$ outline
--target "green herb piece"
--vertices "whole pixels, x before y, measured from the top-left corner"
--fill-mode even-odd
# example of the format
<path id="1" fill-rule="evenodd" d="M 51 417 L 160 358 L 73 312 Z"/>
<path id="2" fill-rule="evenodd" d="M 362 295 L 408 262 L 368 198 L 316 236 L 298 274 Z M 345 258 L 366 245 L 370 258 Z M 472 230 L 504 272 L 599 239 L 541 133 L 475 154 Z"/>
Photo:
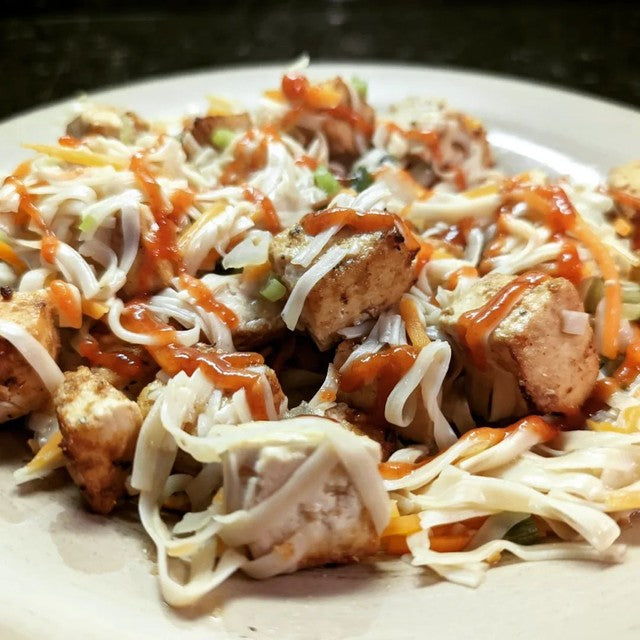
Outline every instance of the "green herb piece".
<path id="1" fill-rule="evenodd" d="M 88 216 L 84 216 L 78 225 L 78 229 L 82 232 L 88 232 L 94 230 L 97 226 L 97 221 L 95 217 L 91 215 L 86 215 Z"/>
<path id="2" fill-rule="evenodd" d="M 260 294 L 269 301 L 274 302 L 278 301 L 286 294 L 287 290 L 285 286 L 275 277 L 270 277 L 265 286 L 260 290 Z"/>
<path id="3" fill-rule="evenodd" d="M 235 132 L 229 129 L 219 128 L 221 129 L 215 129 L 211 134 L 211 141 L 213 145 L 217 148 L 221 150 L 225 149 L 232 141 L 235 136 Z"/>
<path id="4" fill-rule="evenodd" d="M 316 186 L 324 191 L 329 195 L 332 195 L 340 189 L 340 184 L 333 174 L 324 166 L 319 166 L 314 173 L 314 182 Z"/>
<path id="5" fill-rule="evenodd" d="M 357 76 L 353 76 L 351 79 L 351 84 L 358 94 L 362 100 L 367 100 L 368 87 L 367 82 Z"/>

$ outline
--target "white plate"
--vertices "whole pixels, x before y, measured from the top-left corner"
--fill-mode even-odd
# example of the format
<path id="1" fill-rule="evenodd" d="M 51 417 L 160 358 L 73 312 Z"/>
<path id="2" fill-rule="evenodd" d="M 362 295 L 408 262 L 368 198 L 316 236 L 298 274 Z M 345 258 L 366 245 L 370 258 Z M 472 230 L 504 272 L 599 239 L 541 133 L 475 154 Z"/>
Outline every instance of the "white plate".
<path id="1" fill-rule="evenodd" d="M 579 562 L 510 564 L 491 570 L 485 583 L 476 590 L 437 581 L 429 574 L 403 566 L 401 562 L 314 570 L 258 582 L 235 576 L 196 610 L 174 612 L 161 602 L 156 588 L 151 548 L 137 522 L 135 508 L 106 518 L 84 512 L 77 490 L 65 483 L 62 473 L 52 481 L 14 490 L 10 473 L 29 457 L 26 448 L 13 433 L 0 433 L 0 638 L 7 640 L 32 638 L 102 640 L 257 638 L 317 639 L 370 638 L 543 638 L 640 638 L 640 607 L 636 604 L 640 580 L 640 526 L 625 534 L 631 542 L 627 563 L 610 567 Z M 640 114 L 623 107 L 558 90 L 497 77 L 417 67 L 352 64 L 313 65 L 312 75 L 355 74 L 369 81 L 370 99 L 377 108 L 409 95 L 444 97 L 454 106 L 484 119 L 500 161 L 515 171 L 536 166 L 584 180 L 595 180 L 612 166 L 640 155 Z M 95 94 L 95 100 L 127 107 L 147 117 L 177 117 L 189 109 L 204 109 L 207 94 L 225 94 L 252 106 L 261 90 L 277 86 L 282 67 L 267 66 L 200 73 L 145 82 Z M 51 142 L 59 136 L 70 111 L 68 102 L 41 109 L 0 124 L 1 170 L 8 171 L 29 153 L 19 147 L 24 142 Z"/>

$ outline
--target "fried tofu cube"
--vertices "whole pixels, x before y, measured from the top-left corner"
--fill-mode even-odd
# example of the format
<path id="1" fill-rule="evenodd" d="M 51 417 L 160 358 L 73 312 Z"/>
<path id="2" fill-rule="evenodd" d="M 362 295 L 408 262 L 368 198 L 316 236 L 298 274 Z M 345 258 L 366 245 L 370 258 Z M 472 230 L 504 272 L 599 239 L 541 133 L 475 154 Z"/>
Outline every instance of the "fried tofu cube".
<path id="1" fill-rule="evenodd" d="M 299 328 L 307 330 L 321 350 L 326 350 L 340 338 L 337 332 L 341 329 L 378 316 L 380 312 L 394 304 L 414 284 L 415 278 L 411 264 L 416 251 L 408 249 L 400 232 L 395 229 L 364 233 L 356 233 L 346 227 L 335 235 L 330 245 L 339 245 L 348 251 L 348 255 L 316 284 L 307 297 L 298 324 Z M 299 224 L 275 235 L 270 248 L 273 269 L 290 291 L 306 269 L 291 262 L 312 240 L 312 236 L 307 235 Z"/>
<path id="2" fill-rule="evenodd" d="M 5 422 L 25 415 L 40 408 L 50 397 L 37 372 L 7 340 L 0 338 L 0 422 Z M 28 332 L 42 344 L 53 358 L 57 358 L 60 345 L 59 335 L 55 322 L 55 312 L 46 290 L 31 292 L 14 292 L 6 299 L 0 298 L 0 320 L 16 323 Z"/>
<path id="3" fill-rule="evenodd" d="M 285 562 L 286 572 L 331 563 L 349 563 L 376 553 L 379 548 L 379 537 L 371 518 L 348 474 L 342 464 L 336 464 L 326 477 L 302 494 L 296 507 L 257 530 L 248 544 L 248 550 L 254 560 L 272 554 Z M 314 452 L 315 448 L 304 443 L 292 444 L 248 442 L 228 450 L 223 457 L 223 485 L 225 489 L 225 512 L 230 513 L 242 509 L 248 510 L 262 503 L 279 490 Z"/>
<path id="4" fill-rule="evenodd" d="M 487 370 L 479 371 L 465 355 L 465 367 L 473 378 L 487 378 L 497 371 L 508 372 L 514 376 L 525 395 L 540 412 L 571 413 L 580 407 L 588 397 L 595 383 L 599 368 L 592 328 L 588 323 L 584 332 L 578 335 L 563 332 L 563 311 L 585 311 L 575 286 L 563 278 L 551 278 L 542 282 L 526 293 L 487 338 Z M 489 274 L 478 281 L 449 308 L 444 310 L 441 322 L 443 330 L 455 340 L 459 338 L 457 323 L 462 313 L 482 307 L 512 280 L 513 276 L 498 274 Z"/>
<path id="5" fill-rule="evenodd" d="M 330 418 L 337 421 L 348 430 L 360 436 L 367 437 L 381 445 L 382 459 L 384 462 L 393 452 L 399 448 L 397 437 L 394 431 L 380 424 L 376 424 L 368 415 L 351 407 L 345 403 L 339 402 L 325 412 L 326 417 Z"/>
<path id="6" fill-rule="evenodd" d="M 117 501 L 125 493 L 125 481 L 129 473 L 137 438 L 142 422 L 142 414 L 137 404 L 130 400 L 110 383 L 108 372 L 80 367 L 75 371 L 65 373 L 64 381 L 54 395 L 54 404 L 62 435 L 61 447 L 67 461 L 67 468 L 74 482 L 83 492 L 91 508 L 98 513 L 108 514 L 115 506 Z"/>
<path id="7" fill-rule="evenodd" d="M 621 192 L 639 200 L 640 203 L 640 159 L 612 169 L 611 170 L 608 177 L 608 186 L 612 189 Z M 623 202 L 618 202 L 617 205 L 621 213 L 630 218 L 636 214 L 640 214 L 639 208 L 631 206 Z"/>
<path id="8" fill-rule="evenodd" d="M 149 125 L 135 113 L 130 111 L 121 111 L 115 108 L 101 105 L 90 104 L 85 106 L 84 110 L 66 126 L 66 134 L 77 138 L 81 138 L 91 135 L 97 135 L 119 139 L 126 143 L 131 143 L 138 134 L 149 129 Z"/>

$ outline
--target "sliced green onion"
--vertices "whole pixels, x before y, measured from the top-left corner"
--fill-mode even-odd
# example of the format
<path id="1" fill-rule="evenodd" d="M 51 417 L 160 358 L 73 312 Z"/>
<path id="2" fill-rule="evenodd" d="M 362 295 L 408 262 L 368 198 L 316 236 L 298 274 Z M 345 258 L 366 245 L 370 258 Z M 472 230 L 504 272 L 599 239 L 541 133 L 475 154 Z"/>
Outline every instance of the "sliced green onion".
<path id="1" fill-rule="evenodd" d="M 526 545 L 531 545 L 537 543 L 541 538 L 539 530 L 535 520 L 531 515 L 512 526 L 503 537 L 503 539 L 517 544 Z"/>
<path id="2" fill-rule="evenodd" d="M 358 94 L 362 100 L 367 100 L 368 87 L 367 82 L 357 76 L 352 76 L 351 80 L 351 84 Z"/>
<path id="3" fill-rule="evenodd" d="M 333 174 L 324 166 L 319 166 L 314 173 L 314 182 L 316 186 L 324 191 L 329 195 L 336 193 L 340 188 L 340 184 Z"/>
<path id="4" fill-rule="evenodd" d="M 595 313 L 597 305 L 602 299 L 604 295 L 604 284 L 602 279 L 598 277 L 593 277 L 590 283 L 584 300 L 585 311 L 589 313 Z"/>
<path id="5" fill-rule="evenodd" d="M 278 301 L 286 294 L 287 290 L 285 286 L 275 277 L 270 277 L 265 286 L 260 290 L 260 294 L 269 301 L 274 302 Z"/>
<path id="6" fill-rule="evenodd" d="M 622 308 L 622 314 L 625 319 L 630 320 L 638 320 L 640 317 L 640 303 L 623 303 Z"/>
<path id="7" fill-rule="evenodd" d="M 97 221 L 95 217 L 91 215 L 86 215 L 88 216 L 84 216 L 78 225 L 78 229 L 82 232 L 86 232 L 93 231 L 97 225 Z"/>
<path id="8" fill-rule="evenodd" d="M 211 141 L 214 146 L 219 149 L 225 149 L 231 142 L 235 136 L 235 132 L 229 129 L 219 128 L 221 129 L 215 129 L 211 134 Z"/>
<path id="9" fill-rule="evenodd" d="M 369 172 L 364 166 L 361 166 L 356 169 L 351 181 L 351 185 L 359 192 L 363 191 L 370 186 L 373 182 L 373 178 Z"/>
<path id="10" fill-rule="evenodd" d="M 637 283 L 629 281 L 622 282 L 622 301 L 626 303 L 633 303 L 635 304 L 640 303 L 640 285 Z"/>

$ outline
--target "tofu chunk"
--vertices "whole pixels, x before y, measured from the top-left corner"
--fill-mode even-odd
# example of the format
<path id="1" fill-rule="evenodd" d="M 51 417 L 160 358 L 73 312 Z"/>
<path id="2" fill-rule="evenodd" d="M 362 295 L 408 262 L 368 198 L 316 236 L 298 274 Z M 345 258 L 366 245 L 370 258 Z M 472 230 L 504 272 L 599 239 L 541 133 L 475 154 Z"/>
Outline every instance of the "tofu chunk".
<path id="1" fill-rule="evenodd" d="M 196 118 L 191 126 L 190 131 L 197 142 L 201 145 L 206 145 L 213 146 L 212 133 L 218 129 L 225 129 L 233 131 L 247 131 L 251 126 L 251 120 L 248 113 L 234 114 L 202 117 Z"/>
<path id="2" fill-rule="evenodd" d="M 237 349 L 242 351 L 255 349 L 266 345 L 281 337 L 285 332 L 285 325 L 280 315 L 282 308 L 282 302 L 272 302 L 260 295 L 259 291 L 263 283 L 252 284 L 243 282 L 241 274 L 221 276 L 210 274 L 204 277 L 204 281 L 213 292 L 217 300 L 232 310 L 237 316 L 239 321 L 238 326 L 232 330 L 232 337 L 234 345 Z"/>
<path id="3" fill-rule="evenodd" d="M 172 263 L 166 258 L 152 259 L 150 268 L 149 262 L 145 257 L 146 249 L 143 250 L 143 240 L 138 251 L 125 283 L 121 290 L 121 294 L 126 298 L 134 297 L 147 294 L 153 294 L 165 288 L 170 286 L 175 275 Z M 141 226 L 141 239 L 150 234 L 152 230 L 157 229 L 157 225 L 150 209 L 146 206 L 142 206 L 140 218 Z"/>
<path id="4" fill-rule="evenodd" d="M 380 390 L 378 382 L 374 380 L 351 392 L 338 391 L 338 400 L 345 405 L 338 404 L 337 407 L 346 406 L 350 408 L 344 416 L 348 420 L 360 415 L 359 421 L 364 420 L 368 426 L 362 429 L 368 436 L 381 444 L 384 457 L 388 457 L 397 448 L 397 441 L 396 436 L 400 436 L 404 439 L 422 444 L 435 452 L 437 449 L 433 435 L 434 425 L 422 402 L 417 403 L 415 416 L 411 423 L 405 427 L 400 427 L 387 423 L 381 415 L 375 416 L 380 411 L 378 403 L 382 400 L 386 401 L 387 396 L 379 399 Z M 346 340 L 337 345 L 333 365 L 339 371 L 357 345 L 355 340 Z M 361 426 L 357 418 L 355 422 L 356 428 Z M 381 435 L 386 443 L 382 445 Z M 328 412 L 328 417 L 335 417 Z"/>
<path id="5" fill-rule="evenodd" d="M 67 372 L 63 383 L 54 395 L 54 404 L 62 435 L 61 447 L 67 461 L 67 468 L 74 482 L 83 492 L 91 508 L 96 512 L 106 514 L 112 510 L 125 491 L 125 483 L 133 458 L 137 436 L 142 423 L 142 414 L 139 407 L 111 384 L 107 372 L 81 367 L 75 371 Z"/>
<path id="6" fill-rule="evenodd" d="M 349 253 L 341 262 L 315 285 L 307 297 L 297 327 L 307 330 L 321 350 L 326 350 L 339 339 L 338 330 L 378 316 L 380 312 L 394 304 L 412 285 L 415 279 L 411 264 L 416 252 L 407 248 L 402 234 L 395 229 L 366 233 L 356 233 L 346 227 L 335 235 L 331 244 L 343 246 Z M 311 241 L 312 237 L 306 234 L 300 225 L 296 225 L 274 236 L 270 250 L 273 269 L 290 291 L 306 269 L 291 262 Z"/>
<path id="7" fill-rule="evenodd" d="M 40 378 L 29 362 L 6 340 L 0 338 L 0 422 L 5 422 L 25 415 L 39 408 L 48 401 L 50 397 Z M 0 298 L 0 320 L 13 322 L 21 326 L 42 344 L 53 358 L 57 358 L 60 346 L 59 334 L 55 322 L 55 313 L 46 290 L 31 292 L 13 292 L 6 298 Z"/>
<path id="8" fill-rule="evenodd" d="M 341 163 L 348 164 L 361 154 L 369 145 L 375 118 L 375 113 L 371 106 L 362 97 L 358 97 L 356 105 L 348 86 L 339 76 L 325 83 L 328 89 L 339 94 L 340 98 L 337 108 L 345 113 L 356 113 L 360 126 L 355 125 L 352 120 L 336 117 L 330 112 L 310 109 L 303 114 L 309 113 L 312 126 L 305 126 L 304 117 L 299 120 L 291 133 L 304 144 L 308 144 L 316 134 L 319 127 L 328 144 L 330 159 Z"/>
<path id="9" fill-rule="evenodd" d="M 608 186 L 612 189 L 625 193 L 633 197 L 640 199 L 640 160 L 636 160 L 611 170 L 608 177 Z M 640 210 L 627 204 L 618 203 L 618 207 L 621 213 L 631 218 L 636 214 L 640 214 Z"/>
<path id="10" fill-rule="evenodd" d="M 129 111 L 124 112 L 112 107 L 97 105 L 87 105 L 83 111 L 67 125 L 66 130 L 67 134 L 76 138 L 81 138 L 91 135 L 97 135 L 119 139 L 126 143 L 130 143 L 134 141 L 138 134 L 149 129 L 148 124 L 139 117 L 136 113 Z"/>
<path id="11" fill-rule="evenodd" d="M 487 342 L 488 369 L 480 372 L 465 355 L 465 366 L 473 378 L 490 378 L 497 372 L 506 372 L 513 375 L 527 398 L 542 412 L 571 413 L 580 407 L 587 398 L 595 383 L 599 366 L 591 325 L 580 335 L 563 333 L 562 310 L 584 311 L 578 292 L 570 282 L 563 278 L 550 278 L 528 291 L 488 337 Z M 463 313 L 483 306 L 512 280 L 513 276 L 498 274 L 489 274 L 478 281 L 448 309 L 443 312 L 442 327 L 454 340 L 458 340 L 457 322 Z"/>
<path id="12" fill-rule="evenodd" d="M 377 424 L 366 414 L 351 407 L 345 403 L 339 403 L 325 412 L 326 417 L 337 421 L 348 430 L 360 436 L 367 437 L 376 442 L 380 445 L 382 453 L 382 460 L 385 461 L 393 452 L 399 448 L 399 444 L 395 432 L 390 428 L 384 425 Z"/>
<path id="13" fill-rule="evenodd" d="M 140 410 L 143 420 L 145 419 L 155 403 L 165 385 L 159 380 L 154 380 L 144 387 L 141 391 L 136 401 Z"/>
<path id="14" fill-rule="evenodd" d="M 325 479 L 301 495 L 295 508 L 272 520 L 268 526 L 259 528 L 247 546 L 253 560 L 272 553 L 282 559 L 288 571 L 331 563 L 349 563 L 376 553 L 379 548 L 379 537 L 370 516 L 344 467 L 337 463 Z M 241 509 L 250 509 L 262 503 L 283 486 L 315 450 L 302 444 L 267 444 L 248 443 L 228 451 L 223 458 L 223 470 L 225 493 L 225 509 L 228 513 Z M 297 552 L 294 537 L 302 538 L 301 548 Z"/>

